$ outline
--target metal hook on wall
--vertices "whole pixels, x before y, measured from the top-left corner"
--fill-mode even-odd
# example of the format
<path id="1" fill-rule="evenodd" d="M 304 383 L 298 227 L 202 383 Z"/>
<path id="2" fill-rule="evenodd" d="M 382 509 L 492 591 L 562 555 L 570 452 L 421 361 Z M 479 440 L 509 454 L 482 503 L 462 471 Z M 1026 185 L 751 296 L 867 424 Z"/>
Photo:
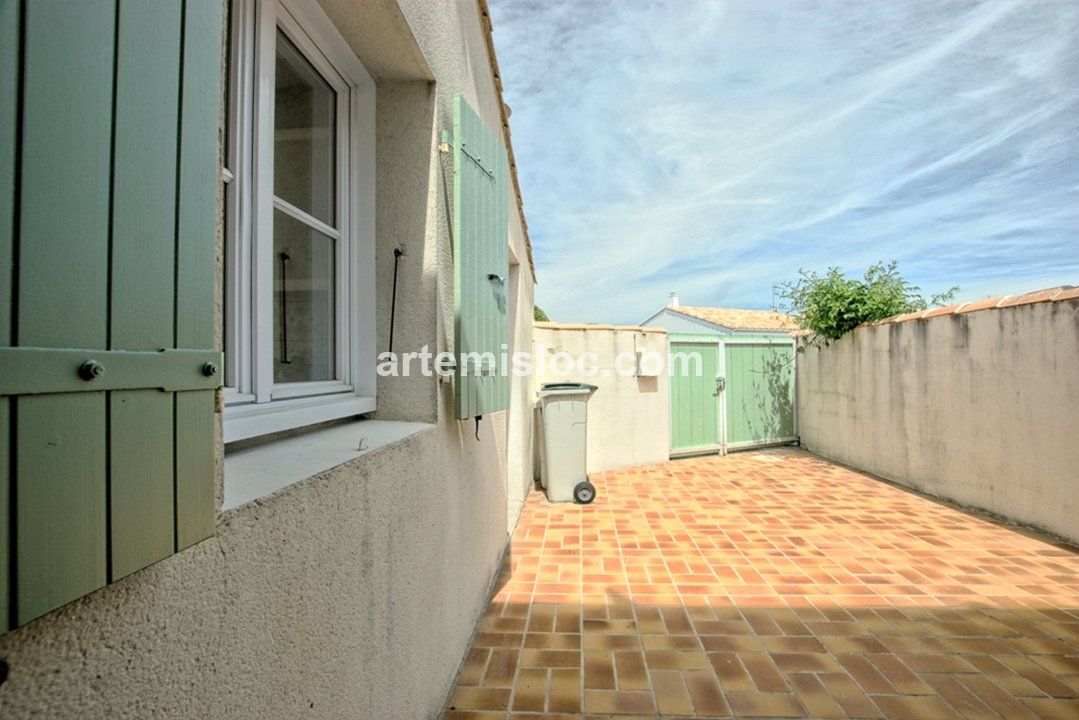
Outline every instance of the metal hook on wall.
<path id="1" fill-rule="evenodd" d="M 291 364 L 288 355 L 287 330 L 287 297 L 286 274 L 286 268 L 291 259 L 290 255 L 283 250 L 279 255 L 281 279 L 281 358 L 280 362 L 283 364 Z"/>
<path id="2" fill-rule="evenodd" d="M 399 246 L 394 249 L 394 266 L 392 290 L 391 301 L 391 311 L 389 335 L 389 346 L 388 351 L 392 353 L 393 349 L 393 343 L 395 319 L 396 297 L 398 275 L 399 259 L 406 254 Z"/>

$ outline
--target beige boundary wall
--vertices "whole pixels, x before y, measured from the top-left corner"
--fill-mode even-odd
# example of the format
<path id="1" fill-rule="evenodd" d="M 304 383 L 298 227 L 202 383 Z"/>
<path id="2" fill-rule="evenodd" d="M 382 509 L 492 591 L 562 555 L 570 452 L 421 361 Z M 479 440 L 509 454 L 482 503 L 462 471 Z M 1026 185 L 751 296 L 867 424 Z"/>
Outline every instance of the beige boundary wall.
<path id="1" fill-rule="evenodd" d="M 485 416 L 476 439 L 474 424 L 453 419 L 452 384 L 417 375 L 407 378 L 378 378 L 378 420 L 424 423 L 427 428 L 250 502 L 221 510 L 213 537 L 0 637 L 0 657 L 10 664 L 10 675 L 0 689 L 0 718 L 275 720 L 318 719 L 406 720 L 436 718 L 449 694 L 531 480 L 532 387 L 529 377 L 512 381 L 510 410 Z M 489 59 L 483 2 L 407 0 L 320 0 L 320 4 L 375 80 L 377 88 L 377 293 L 378 349 L 387 348 L 394 246 L 405 247 L 398 280 L 394 349 L 398 352 L 453 349 L 453 269 L 449 217 L 452 164 L 437 149 L 441 131 L 452 130 L 452 96 L 459 91 L 496 133 L 505 115 Z M 524 218 L 510 197 L 510 350 L 531 348 L 533 276 Z M 217 492 L 219 507 L 229 495 L 229 475 L 223 469 Z M 353 451 L 366 430 L 360 422 L 351 445 L 333 452 Z M 307 442 L 325 433 L 304 433 Z"/>
<path id="2" fill-rule="evenodd" d="M 589 473 L 628 467 L 666 462 L 670 455 L 669 389 L 666 362 L 668 350 L 667 333 L 664 329 L 602 325 L 566 324 L 539 322 L 533 328 L 533 346 L 538 370 L 534 376 L 536 390 L 545 382 L 576 381 L 589 383 L 599 387 L 589 402 L 588 413 L 587 467 Z M 621 352 L 632 358 L 635 352 L 649 352 L 662 359 L 663 366 L 652 376 L 619 376 L 615 367 L 615 359 Z M 596 375 L 587 377 L 577 374 L 563 375 L 556 373 L 552 359 L 558 352 L 565 352 L 577 359 L 587 353 L 594 353 Z M 540 363 L 541 356 L 546 357 L 546 362 Z"/>
<path id="3" fill-rule="evenodd" d="M 808 348 L 797 360 L 797 395 L 801 443 L 813 452 L 907 486 L 1030 525 L 1079 542 L 1079 301 L 1074 290 L 1058 290 L 1017 298 L 929 311 L 925 320 L 917 315 L 858 329 L 823 350 Z"/>

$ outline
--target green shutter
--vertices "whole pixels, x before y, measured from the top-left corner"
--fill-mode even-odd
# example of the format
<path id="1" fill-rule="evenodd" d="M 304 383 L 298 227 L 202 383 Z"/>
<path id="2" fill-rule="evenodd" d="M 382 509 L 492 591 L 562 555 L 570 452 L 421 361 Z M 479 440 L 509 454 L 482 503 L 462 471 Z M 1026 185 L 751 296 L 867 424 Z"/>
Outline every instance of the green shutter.
<path id="1" fill-rule="evenodd" d="M 0 630 L 18 626 L 213 533 L 213 393 L 221 377 L 204 373 L 206 363 L 222 364 L 213 344 L 218 118 L 220 90 L 221 5 L 217 2 L 38 0 L 0 5 L 0 192 L 0 365 L 0 504 L 0 517 L 15 524 L 0 543 L 2 586 Z M 80 366 L 91 359 L 105 368 L 102 377 L 81 379 Z"/>
<path id="2" fill-rule="evenodd" d="M 455 312 L 455 347 L 458 359 L 455 383 L 455 417 L 462 419 L 506 409 L 509 401 L 509 387 L 505 355 L 508 344 L 508 297 L 509 289 L 508 238 L 509 166 L 500 134 L 493 133 L 461 97 L 456 94 L 454 101 L 453 163 L 454 169 L 453 224 Z"/>

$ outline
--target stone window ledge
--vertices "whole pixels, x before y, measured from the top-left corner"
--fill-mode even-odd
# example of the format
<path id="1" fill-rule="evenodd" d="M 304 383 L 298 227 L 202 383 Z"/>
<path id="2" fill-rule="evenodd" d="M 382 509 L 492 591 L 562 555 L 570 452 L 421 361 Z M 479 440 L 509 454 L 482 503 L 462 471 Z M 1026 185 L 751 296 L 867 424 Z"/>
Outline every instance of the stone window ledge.
<path id="1" fill-rule="evenodd" d="M 224 499 L 221 512 L 226 512 L 276 493 L 290 486 L 398 442 L 435 426 L 427 423 L 373 420 L 355 420 L 252 446 L 226 450 L 224 461 Z"/>

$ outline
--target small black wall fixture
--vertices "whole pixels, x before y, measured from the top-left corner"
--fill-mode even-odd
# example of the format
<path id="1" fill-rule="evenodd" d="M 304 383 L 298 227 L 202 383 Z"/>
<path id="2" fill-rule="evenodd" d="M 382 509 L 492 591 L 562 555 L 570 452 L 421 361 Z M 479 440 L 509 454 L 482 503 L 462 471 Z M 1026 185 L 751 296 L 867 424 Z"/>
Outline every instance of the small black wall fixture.
<path id="1" fill-rule="evenodd" d="M 394 263 L 393 282 L 391 300 L 391 313 L 389 335 L 389 346 L 388 351 L 392 353 L 393 349 L 393 343 L 395 319 L 396 296 L 398 275 L 399 259 L 406 254 L 400 247 L 394 248 Z"/>

